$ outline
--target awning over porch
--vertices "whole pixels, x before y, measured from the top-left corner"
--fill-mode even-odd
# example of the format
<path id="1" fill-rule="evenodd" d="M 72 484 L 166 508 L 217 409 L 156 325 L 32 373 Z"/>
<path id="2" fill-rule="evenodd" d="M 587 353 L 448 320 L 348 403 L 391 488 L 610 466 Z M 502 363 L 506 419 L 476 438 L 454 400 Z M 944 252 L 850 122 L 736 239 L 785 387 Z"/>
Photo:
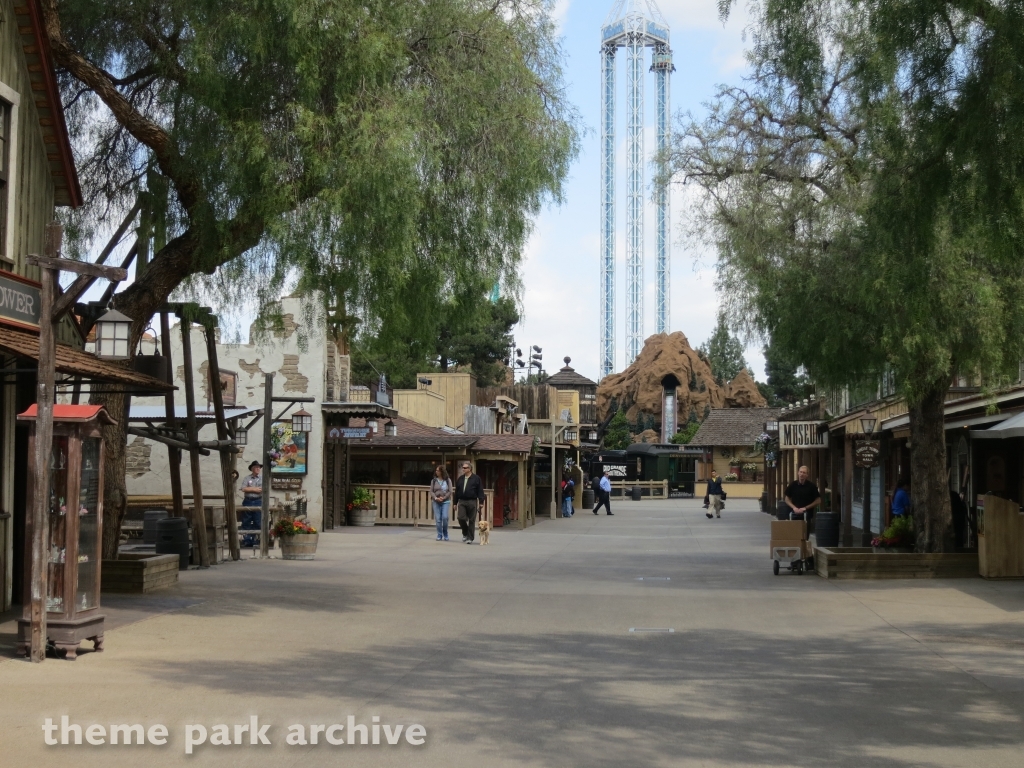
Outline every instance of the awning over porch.
<path id="1" fill-rule="evenodd" d="M 1024 413 L 1019 413 L 1009 417 L 994 425 L 986 429 L 974 429 L 970 430 L 970 436 L 975 439 L 1002 439 L 1009 438 L 1024 437 Z"/>
<path id="2" fill-rule="evenodd" d="M 81 378 L 87 382 L 99 382 L 123 385 L 138 390 L 163 392 L 175 389 L 172 385 L 158 379 L 120 366 L 114 363 L 62 344 L 56 344 L 55 368 L 57 372 Z M 0 352 L 37 361 L 39 357 L 39 338 L 34 334 L 0 326 Z"/>

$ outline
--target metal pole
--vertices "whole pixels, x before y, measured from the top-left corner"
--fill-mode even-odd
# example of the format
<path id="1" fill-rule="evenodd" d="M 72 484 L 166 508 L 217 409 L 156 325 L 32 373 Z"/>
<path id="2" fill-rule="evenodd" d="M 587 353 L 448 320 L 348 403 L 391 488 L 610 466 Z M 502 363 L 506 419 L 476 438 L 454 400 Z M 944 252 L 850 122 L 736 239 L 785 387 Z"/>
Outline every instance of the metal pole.
<path id="1" fill-rule="evenodd" d="M 640 353 L 643 340 L 643 271 L 644 193 L 644 59 L 645 42 L 642 17 L 629 16 L 626 23 L 630 27 L 627 48 L 628 79 L 627 84 L 628 117 L 627 122 L 627 216 L 626 257 L 627 287 L 626 310 L 626 366 L 630 365 Z"/>
<path id="2" fill-rule="evenodd" d="M 45 660 L 47 633 L 47 609 L 49 545 L 50 467 L 52 452 L 55 369 L 55 332 L 52 314 L 57 271 L 43 267 L 41 280 L 39 359 L 37 377 L 37 416 L 36 420 L 30 575 L 30 660 L 36 664 Z M 63 232 L 61 225 L 52 223 L 46 227 L 44 253 L 48 258 L 56 258 L 60 250 Z"/>
<path id="3" fill-rule="evenodd" d="M 209 555 L 206 528 L 205 508 L 201 484 L 201 476 L 200 455 L 198 451 L 198 427 L 196 418 L 193 367 L 190 338 L 192 322 L 183 317 L 179 320 L 181 324 L 187 415 L 187 426 L 189 435 L 192 488 L 193 514 L 193 541 L 199 549 L 199 565 L 204 568 L 209 566 Z"/>
<path id="4" fill-rule="evenodd" d="M 271 440 L 271 432 L 273 416 L 273 389 L 274 373 L 265 373 L 265 406 L 263 419 L 264 429 L 263 449 L 261 462 L 264 466 L 262 472 L 262 480 L 260 554 L 261 558 L 269 558 L 269 547 L 270 523 L 269 519 L 271 482 L 270 477 L 271 471 L 270 462 Z"/>
<path id="5" fill-rule="evenodd" d="M 604 45 L 601 52 L 602 64 L 602 135 L 601 177 L 602 191 L 601 231 L 602 239 L 600 300 L 601 304 L 600 329 L 600 378 L 611 374 L 615 368 L 615 298 L 614 280 L 615 276 L 615 61 L 616 45 Z"/>
<path id="6" fill-rule="evenodd" d="M 556 497 L 556 439 L 557 429 L 555 423 L 555 419 L 552 419 L 551 424 L 552 431 L 551 450 L 551 492 L 550 515 L 550 519 L 556 519 L 556 512 L 557 508 Z"/>

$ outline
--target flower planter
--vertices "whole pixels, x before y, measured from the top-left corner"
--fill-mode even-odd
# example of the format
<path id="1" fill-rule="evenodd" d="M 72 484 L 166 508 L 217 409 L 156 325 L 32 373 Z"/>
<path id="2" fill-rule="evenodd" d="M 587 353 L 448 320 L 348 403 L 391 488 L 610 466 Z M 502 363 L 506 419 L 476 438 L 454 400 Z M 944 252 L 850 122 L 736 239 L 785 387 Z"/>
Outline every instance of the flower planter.
<path id="1" fill-rule="evenodd" d="M 882 547 L 884 546 L 873 546 L 872 549 L 874 553 L 912 553 L 915 551 L 914 547 L 906 546 Z"/>
<path id="2" fill-rule="evenodd" d="M 287 560 L 313 560 L 315 556 L 318 540 L 318 534 L 298 534 L 290 536 L 283 536 L 279 539 L 281 547 L 282 559 Z"/>
<path id="3" fill-rule="evenodd" d="M 370 527 L 374 526 L 377 518 L 377 509 L 376 505 L 371 505 L 366 507 L 353 508 L 347 512 L 347 523 L 350 526 L 363 527 Z"/>

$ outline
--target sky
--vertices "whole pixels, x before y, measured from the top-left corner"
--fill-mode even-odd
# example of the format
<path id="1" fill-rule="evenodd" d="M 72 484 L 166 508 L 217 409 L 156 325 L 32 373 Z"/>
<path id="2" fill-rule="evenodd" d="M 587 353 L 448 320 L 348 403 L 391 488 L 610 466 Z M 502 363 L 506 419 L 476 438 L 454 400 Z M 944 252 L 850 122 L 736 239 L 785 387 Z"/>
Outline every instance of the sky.
<path id="1" fill-rule="evenodd" d="M 580 113 L 586 134 L 565 188 L 565 199 L 561 206 L 549 206 L 538 218 L 524 255 L 521 277 L 523 286 L 523 317 L 514 331 L 517 345 L 526 353 L 527 345 L 542 347 L 545 369 L 553 373 L 563 365 L 562 358 L 571 355 L 573 369 L 597 381 L 599 375 L 600 133 L 600 29 L 615 0 L 557 0 L 554 12 L 560 26 L 566 56 L 565 75 L 569 99 Z M 748 22 L 742 8 L 736 6 L 726 24 L 719 20 L 716 0 L 656 0 L 670 27 L 675 68 L 671 81 L 672 118 L 683 112 L 701 118 L 718 85 L 739 83 L 746 71 L 744 30 Z M 679 225 L 684 215 L 682 190 L 672 191 L 672 239 L 670 331 L 683 331 L 694 348 L 710 336 L 718 316 L 713 251 L 680 242 Z M 617 55 L 616 292 L 616 372 L 625 368 L 625 216 L 625 53 L 621 49 Z M 655 218 L 648 191 L 645 215 L 644 286 L 644 337 L 655 333 Z M 653 73 L 645 78 L 645 152 L 649 157 L 655 148 L 655 85 Z M 763 356 L 757 343 L 746 350 L 745 357 L 756 378 L 763 381 Z M 648 165 L 644 182 L 649 186 L 652 174 Z"/>

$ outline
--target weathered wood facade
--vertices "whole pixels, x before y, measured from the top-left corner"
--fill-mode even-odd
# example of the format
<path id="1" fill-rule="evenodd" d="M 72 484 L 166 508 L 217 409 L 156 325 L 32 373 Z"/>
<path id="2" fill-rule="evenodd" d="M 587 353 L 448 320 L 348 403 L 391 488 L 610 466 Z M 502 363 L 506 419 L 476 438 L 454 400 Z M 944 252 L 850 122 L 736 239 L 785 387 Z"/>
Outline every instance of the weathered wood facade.
<path id="1" fill-rule="evenodd" d="M 38 283 L 40 268 L 26 263 L 25 255 L 42 253 L 46 226 L 54 220 L 54 206 L 79 206 L 81 198 L 56 81 L 36 0 L 0 0 L 0 171 L 0 277 L 9 273 Z M 24 503 L 28 428 L 16 425 L 15 416 L 35 401 L 35 375 L 13 371 L 27 368 L 26 358 L 0 354 L 4 372 L 0 413 L 0 611 L 10 607 L 16 574 L 20 573 L 21 555 L 14 546 L 19 522 L 13 512 Z M 81 348 L 83 341 L 74 323 L 66 320 L 58 330 L 57 341 Z M 12 324 L 0 317 L 0 325 Z"/>

